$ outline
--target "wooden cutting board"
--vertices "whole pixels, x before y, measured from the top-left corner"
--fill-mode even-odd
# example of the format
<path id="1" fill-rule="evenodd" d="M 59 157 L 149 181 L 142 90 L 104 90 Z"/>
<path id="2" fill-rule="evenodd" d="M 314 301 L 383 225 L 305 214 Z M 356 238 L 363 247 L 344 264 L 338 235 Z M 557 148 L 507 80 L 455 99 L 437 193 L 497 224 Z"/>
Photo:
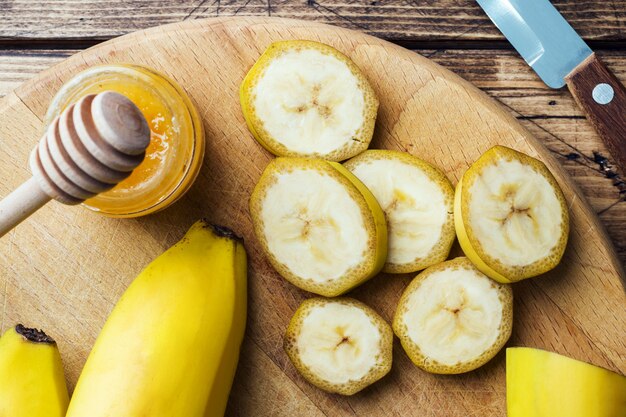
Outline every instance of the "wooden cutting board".
<path id="1" fill-rule="evenodd" d="M 51 203 L 0 241 L 0 304 L 3 330 L 17 322 L 44 328 L 58 341 L 70 386 L 74 386 L 90 348 L 111 309 L 132 279 L 150 261 L 183 236 L 187 228 L 200 216 L 230 227 L 244 236 L 250 257 L 248 330 L 227 414 L 233 416 L 505 416 L 505 351 L 479 370 L 459 376 L 431 376 L 412 365 L 396 340 L 393 369 L 386 378 L 351 398 L 326 394 L 305 382 L 293 368 L 282 349 L 282 335 L 293 312 L 308 295 L 280 278 L 267 263 L 253 234 L 247 206 L 251 190 L 271 157 L 248 133 L 239 107 L 238 86 L 249 68 L 270 42 L 282 39 L 312 39 L 331 44 L 351 57 L 369 78 L 381 101 L 373 147 L 405 150 L 443 168 L 454 183 L 470 163 L 494 144 L 504 144 L 542 159 L 557 177 L 571 209 L 571 236 L 562 264 L 546 276 L 515 284 L 515 324 L 509 345 L 545 348 L 626 374 L 626 297 L 620 279 L 625 274 L 603 228 L 581 194 L 547 150 L 494 101 L 462 79 L 413 52 L 357 32 L 309 22 L 267 18 L 224 18 L 189 21 L 134 33 L 91 48 L 46 71 L 0 101 L 0 195 L 5 195 L 29 176 L 26 157 L 42 133 L 42 119 L 53 94 L 71 75 L 94 64 L 124 62 L 144 64 L 170 75 L 184 87 L 198 107 L 206 131 L 207 149 L 204 166 L 195 185 L 183 199 L 162 213 L 134 220 L 109 219 L 84 209 Z M 369 304 L 390 322 L 400 294 L 413 276 L 380 275 L 349 294 Z"/>

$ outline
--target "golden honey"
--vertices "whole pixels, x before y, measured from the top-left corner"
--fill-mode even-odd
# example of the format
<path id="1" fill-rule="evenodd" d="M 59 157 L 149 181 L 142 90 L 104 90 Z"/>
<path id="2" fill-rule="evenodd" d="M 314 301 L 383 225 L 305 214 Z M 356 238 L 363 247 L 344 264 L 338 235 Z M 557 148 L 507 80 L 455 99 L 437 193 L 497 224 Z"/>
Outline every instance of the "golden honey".
<path id="1" fill-rule="evenodd" d="M 176 83 L 151 69 L 129 64 L 95 66 L 76 75 L 63 86 L 52 101 L 46 116 L 47 125 L 67 107 L 85 95 L 110 90 L 123 94 L 136 104 L 145 116 L 151 130 L 151 141 L 144 160 L 128 177 L 111 190 L 98 195 L 84 203 L 87 208 L 112 217 L 135 217 L 152 213 L 162 209 L 173 203 L 187 191 L 197 176 L 204 154 L 204 140 L 202 127 L 197 111 L 184 91 Z"/>

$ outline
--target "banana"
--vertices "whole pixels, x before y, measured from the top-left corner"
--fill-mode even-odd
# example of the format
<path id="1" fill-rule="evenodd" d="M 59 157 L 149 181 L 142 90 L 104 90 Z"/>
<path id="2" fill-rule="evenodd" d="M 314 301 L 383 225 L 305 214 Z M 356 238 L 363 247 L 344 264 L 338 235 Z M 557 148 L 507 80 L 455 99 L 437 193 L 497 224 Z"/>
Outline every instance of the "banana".
<path id="1" fill-rule="evenodd" d="M 406 289 L 401 298 L 394 316 L 393 329 L 411 360 L 419 367 L 431 373 L 446 374 L 457 374 L 473 370 L 488 362 L 504 345 L 510 336 L 512 328 L 512 291 L 510 286 L 498 283 L 485 276 L 464 256 L 428 268 L 417 276 Z"/>
<path id="2" fill-rule="evenodd" d="M 352 395 L 385 376 L 391 370 L 393 334 L 391 328 L 374 310 L 355 300 L 348 298 L 327 299 L 323 298 L 313 298 L 303 302 L 297 310 L 290 322 L 284 340 L 284 348 L 293 364 L 306 380 L 323 390 L 344 395 Z"/>
<path id="3" fill-rule="evenodd" d="M 27 328 L 20 324 L 7 330 L 0 339 L 0 417 L 64 417 L 67 409 L 69 398 L 63 371 L 63 367 L 58 349 L 54 340 L 40 330 Z"/>
<path id="4" fill-rule="evenodd" d="M 536 276 L 552 269 L 560 262 L 566 247 L 569 230 L 569 220 L 566 202 L 558 183 L 543 163 L 527 155 L 502 146 L 495 146 L 485 153 L 466 171 L 457 185 L 454 210 L 455 228 L 461 246 L 465 254 L 483 273 L 502 283 L 509 283 Z"/>
<path id="5" fill-rule="evenodd" d="M 240 241 L 237 248 L 238 252 L 235 256 L 235 261 L 239 265 L 235 276 L 236 284 L 233 303 L 233 315 L 231 328 L 222 357 L 219 360 L 219 365 L 210 390 L 204 417 L 224 417 L 226 407 L 238 364 L 241 344 L 244 336 L 246 326 L 247 304 L 247 262 L 245 249 L 241 243 L 243 240 L 226 228 L 218 227 L 222 234 L 226 234 Z"/>
<path id="6" fill-rule="evenodd" d="M 624 417 L 626 413 L 626 377 L 602 368 L 547 351 L 529 348 L 507 348 L 506 354 L 507 417 Z"/>
<path id="7" fill-rule="evenodd" d="M 380 271 L 387 255 L 387 231 L 383 212 L 370 191 L 353 175 L 338 163 L 320 160 L 297 158 L 276 158 L 268 165 L 252 193 L 250 207 L 255 233 L 274 268 L 287 280 L 300 288 L 323 296 L 334 296 L 339 295 L 370 278 Z"/>
<path id="8" fill-rule="evenodd" d="M 378 106 L 378 101 L 372 88 L 357 66 L 346 56 L 332 47 L 318 42 L 299 40 L 292 40 L 272 43 L 247 74 L 240 88 L 240 100 L 244 116 L 250 130 L 259 143 L 272 153 L 279 156 L 304 156 L 336 161 L 344 160 L 366 150 L 372 138 Z"/>
<path id="9" fill-rule="evenodd" d="M 67 417 L 204 417 L 223 416 L 234 374 L 245 327 L 246 307 L 246 253 L 240 238 L 228 229 L 199 221 L 191 227 L 183 239 L 148 265 L 129 287 L 113 310 L 96 342 L 81 374 L 69 406 Z"/>
<path id="10" fill-rule="evenodd" d="M 344 163 L 345 167 L 361 180 L 372 192 L 383 209 L 387 222 L 389 248 L 387 261 L 382 271 L 393 273 L 405 273 L 418 271 L 445 260 L 448 256 L 455 237 L 453 214 L 454 190 L 450 182 L 440 170 L 408 153 L 388 150 L 368 150 Z"/>

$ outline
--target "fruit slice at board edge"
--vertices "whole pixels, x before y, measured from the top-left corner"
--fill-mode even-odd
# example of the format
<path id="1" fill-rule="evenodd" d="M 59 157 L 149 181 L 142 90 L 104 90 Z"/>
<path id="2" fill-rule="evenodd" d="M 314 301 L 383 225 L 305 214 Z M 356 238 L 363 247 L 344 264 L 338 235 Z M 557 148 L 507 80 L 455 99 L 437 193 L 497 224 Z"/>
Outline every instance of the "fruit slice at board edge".
<path id="1" fill-rule="evenodd" d="M 459 242 L 465 254 L 483 273 L 502 283 L 509 283 L 536 276 L 553 269 L 561 260 L 567 243 L 569 230 L 569 219 L 567 207 L 563 194 L 555 178 L 541 161 L 504 146 L 495 146 L 483 154 L 463 175 L 457 185 L 455 194 L 454 217 L 456 231 Z"/>

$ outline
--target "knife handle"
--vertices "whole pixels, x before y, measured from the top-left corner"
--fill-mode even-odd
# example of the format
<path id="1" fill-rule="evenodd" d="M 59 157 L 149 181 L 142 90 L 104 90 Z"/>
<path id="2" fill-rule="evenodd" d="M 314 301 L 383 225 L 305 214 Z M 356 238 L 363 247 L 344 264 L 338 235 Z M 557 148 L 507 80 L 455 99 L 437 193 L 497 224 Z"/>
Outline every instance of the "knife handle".
<path id="1" fill-rule="evenodd" d="M 626 174 L 626 89 L 613 74 L 605 66 L 594 53 L 593 53 L 570 72 L 565 78 L 568 87 L 577 102 L 604 142 L 619 168 Z"/>

